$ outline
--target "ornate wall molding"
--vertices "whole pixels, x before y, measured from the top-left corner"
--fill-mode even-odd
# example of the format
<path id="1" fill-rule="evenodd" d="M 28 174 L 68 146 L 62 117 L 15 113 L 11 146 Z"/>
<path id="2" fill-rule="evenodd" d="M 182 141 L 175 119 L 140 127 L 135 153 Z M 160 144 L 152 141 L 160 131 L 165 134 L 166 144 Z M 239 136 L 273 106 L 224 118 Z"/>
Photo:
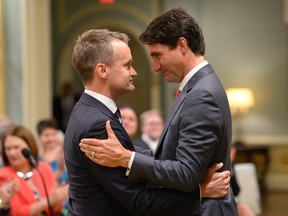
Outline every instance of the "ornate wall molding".
<path id="1" fill-rule="evenodd" d="M 3 12 L 2 14 L 3 8 L 3 1 L 0 1 L 0 116 L 4 115 L 6 114 L 5 103 L 5 82 L 4 65 L 4 41 L 3 34 Z"/>
<path id="2" fill-rule="evenodd" d="M 50 20 L 50 0 L 22 0 L 21 3 L 21 39 L 22 54 L 21 52 L 22 64 L 22 79 L 23 87 L 22 91 L 23 105 L 23 124 L 32 129 L 34 129 L 39 119 L 44 118 L 51 117 L 51 73 L 51 63 Z"/>
<path id="3" fill-rule="evenodd" d="M 53 67 L 54 77 L 53 82 L 55 94 L 59 94 L 63 83 L 68 81 L 74 83 L 74 91 L 79 92 L 79 88 L 82 92 L 82 84 L 78 81 L 79 78 L 73 70 L 71 64 L 71 54 L 77 36 L 87 30 L 93 28 L 106 28 L 127 33 L 131 39 L 129 43 L 133 56 L 133 66 L 139 74 L 135 79 L 136 90 L 132 93 L 127 95 L 120 100 L 118 104 L 125 103 L 133 104 L 134 108 L 140 113 L 150 108 L 161 109 L 161 80 L 159 74 L 152 72 L 151 62 L 149 57 L 146 52 L 146 48 L 141 43 L 138 37 L 143 32 L 147 25 L 155 16 L 159 14 L 159 1 L 150 0 L 144 3 L 139 1 L 125 2 L 117 2 L 111 5 L 103 5 L 98 2 L 82 2 L 77 8 L 67 0 L 58 1 L 54 0 L 52 3 L 53 8 L 52 12 L 53 16 L 53 42 L 54 46 L 53 53 Z M 137 100 L 142 97 L 142 100 Z"/>

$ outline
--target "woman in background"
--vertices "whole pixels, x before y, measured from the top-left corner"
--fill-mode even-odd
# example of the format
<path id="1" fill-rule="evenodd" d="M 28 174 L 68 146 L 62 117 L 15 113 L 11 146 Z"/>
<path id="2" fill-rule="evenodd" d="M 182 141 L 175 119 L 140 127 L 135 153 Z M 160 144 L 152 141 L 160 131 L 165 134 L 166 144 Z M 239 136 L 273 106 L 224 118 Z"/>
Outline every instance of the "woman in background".
<path id="1" fill-rule="evenodd" d="M 46 197 L 45 188 L 41 177 L 41 173 L 43 176 L 43 180 L 46 186 L 50 203 L 55 215 L 59 215 L 64 205 L 64 201 L 68 196 L 68 185 L 64 185 L 56 186 L 56 182 L 52 171 L 48 163 L 39 161 L 37 171 L 32 165 L 22 154 L 21 150 L 25 148 L 29 149 L 37 161 L 38 156 L 38 150 L 36 141 L 31 132 L 26 128 L 22 126 L 15 126 L 8 131 L 4 136 L 2 142 L 2 147 L 3 151 L 2 154 L 4 166 L 0 171 L 0 185 L 5 181 L 12 178 L 17 178 L 19 182 L 19 191 L 10 199 L 10 211 L 11 215 L 49 215 L 48 203 Z"/>
<path id="2" fill-rule="evenodd" d="M 64 159 L 64 155 L 63 144 L 64 136 L 63 132 L 59 130 L 58 125 L 58 123 L 53 119 L 44 119 L 40 121 L 39 121 L 37 125 L 37 129 L 39 144 L 40 144 L 42 149 L 41 149 L 38 160 L 40 161 L 44 161 L 50 164 L 51 167 L 53 171 L 55 178 L 58 183 L 67 183 L 68 179 L 67 172 Z"/>
<path id="3" fill-rule="evenodd" d="M 6 181 L 0 186 L 0 215 L 3 216 L 9 216 L 10 214 L 10 200 L 18 190 L 19 186 L 19 183 L 17 179 L 10 179 Z"/>

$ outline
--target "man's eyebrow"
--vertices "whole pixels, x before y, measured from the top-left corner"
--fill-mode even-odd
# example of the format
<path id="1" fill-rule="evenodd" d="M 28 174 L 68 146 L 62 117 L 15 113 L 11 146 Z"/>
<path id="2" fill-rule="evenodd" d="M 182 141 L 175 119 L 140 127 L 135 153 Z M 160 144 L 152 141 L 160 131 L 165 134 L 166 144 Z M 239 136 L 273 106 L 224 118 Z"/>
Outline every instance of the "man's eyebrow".
<path id="1" fill-rule="evenodd" d="M 151 56 L 155 56 L 160 54 L 160 52 L 156 51 L 155 52 L 151 52 L 150 55 Z"/>
<path id="2" fill-rule="evenodd" d="M 133 60 L 134 59 L 132 59 L 128 60 L 126 63 L 125 61 L 125 65 L 129 65 L 132 64 Z"/>

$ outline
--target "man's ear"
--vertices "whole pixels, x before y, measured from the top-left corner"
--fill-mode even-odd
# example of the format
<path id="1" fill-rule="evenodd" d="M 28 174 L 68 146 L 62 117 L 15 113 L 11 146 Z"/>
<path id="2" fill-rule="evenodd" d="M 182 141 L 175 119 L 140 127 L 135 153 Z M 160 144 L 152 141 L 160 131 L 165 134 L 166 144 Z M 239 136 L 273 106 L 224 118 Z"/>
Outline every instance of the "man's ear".
<path id="1" fill-rule="evenodd" d="M 94 73 L 95 72 L 96 72 L 100 78 L 106 79 L 108 77 L 108 73 L 107 66 L 105 64 L 101 63 L 100 63 L 96 65 Z"/>
<path id="2" fill-rule="evenodd" d="M 179 49 L 182 54 L 184 54 L 187 50 L 188 46 L 188 42 L 187 42 L 186 38 L 182 37 L 179 37 L 177 43 Z"/>

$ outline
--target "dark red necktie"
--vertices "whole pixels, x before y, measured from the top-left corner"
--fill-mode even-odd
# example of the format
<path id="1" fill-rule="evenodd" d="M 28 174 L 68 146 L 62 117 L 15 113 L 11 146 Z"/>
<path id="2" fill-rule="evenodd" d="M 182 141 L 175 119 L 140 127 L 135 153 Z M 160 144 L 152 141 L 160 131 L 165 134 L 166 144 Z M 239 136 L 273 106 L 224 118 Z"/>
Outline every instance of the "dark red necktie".
<path id="1" fill-rule="evenodd" d="M 179 89 L 177 89 L 175 96 L 177 98 L 181 92 L 181 90 Z"/>

